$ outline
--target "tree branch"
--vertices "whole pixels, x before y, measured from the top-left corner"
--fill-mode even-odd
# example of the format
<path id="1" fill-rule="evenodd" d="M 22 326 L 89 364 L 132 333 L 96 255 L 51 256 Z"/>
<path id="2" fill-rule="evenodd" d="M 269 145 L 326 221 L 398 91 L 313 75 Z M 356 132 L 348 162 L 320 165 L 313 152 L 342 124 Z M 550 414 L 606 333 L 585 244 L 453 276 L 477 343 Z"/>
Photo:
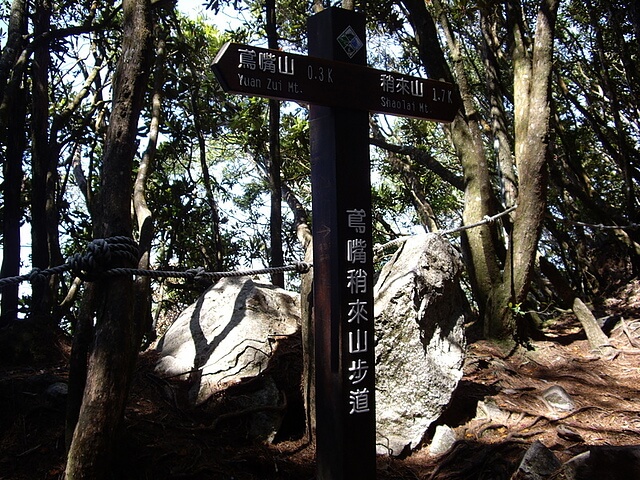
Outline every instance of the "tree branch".
<path id="1" fill-rule="evenodd" d="M 459 190 L 464 192 L 464 180 L 450 171 L 428 153 L 415 147 L 407 146 L 400 146 L 389 143 L 382 139 L 372 137 L 369 140 L 370 144 L 391 152 L 409 156 L 414 161 L 423 165 L 437 175 L 443 180 Z"/>

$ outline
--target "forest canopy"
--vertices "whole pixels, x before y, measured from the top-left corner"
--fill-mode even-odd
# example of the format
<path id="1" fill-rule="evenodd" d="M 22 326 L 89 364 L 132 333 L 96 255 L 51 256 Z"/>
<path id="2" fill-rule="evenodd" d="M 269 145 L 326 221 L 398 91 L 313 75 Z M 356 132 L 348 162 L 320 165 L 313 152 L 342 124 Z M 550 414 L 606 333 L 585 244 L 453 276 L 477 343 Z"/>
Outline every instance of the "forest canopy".
<path id="1" fill-rule="evenodd" d="M 638 147 L 637 7 L 620 3 L 536 2 L 473 5 L 468 2 L 405 2 L 368 3 L 368 62 L 373 67 L 453 81 L 465 98 L 460 118 L 451 125 L 373 115 L 371 119 L 376 243 L 382 243 L 423 230 L 437 232 L 476 222 L 520 203 L 520 209 L 483 229 L 492 241 L 478 247 L 475 233 L 450 235 L 468 262 L 469 295 L 479 315 L 485 319 L 488 299 L 504 288 L 508 248 L 519 248 L 518 219 L 525 198 L 540 211 L 532 226 L 534 244 L 517 253 L 528 266 L 517 265 L 525 279 L 505 303 L 539 311 L 560 299 L 539 282 L 529 289 L 530 276 L 540 277 L 537 256 L 546 258 L 559 271 L 576 296 L 591 299 L 634 274 L 637 260 L 636 195 Z M 228 40 L 306 53 L 306 18 L 320 5 L 278 1 L 270 28 L 265 12 L 270 2 L 185 2 L 187 11 L 177 11 L 170 2 L 152 2 L 154 57 L 138 123 L 132 180 L 138 177 L 153 226 L 147 247 L 153 267 L 160 270 L 202 268 L 213 271 L 291 263 L 305 255 L 295 231 L 301 223 L 311 226 L 307 107 L 290 102 L 279 105 L 277 144 L 272 137 L 269 100 L 223 94 L 209 67 L 220 47 Z M 122 30 L 122 6 L 104 7 L 80 3 L 67 4 L 3 2 L 3 166 L 3 278 L 59 265 L 95 238 L 94 221 L 106 127 L 111 111 L 114 72 Z M 76 314 L 71 277 L 52 278 L 47 288 L 18 296 L 16 285 L 3 289 L 3 323 L 40 313 L 72 328 Z M 547 102 L 549 127 L 539 133 L 543 158 L 532 172 L 538 197 L 518 197 L 531 155 L 518 150 L 532 134 L 522 132 L 533 123 L 524 117 Z M 198 295 L 169 280 L 154 281 L 154 290 L 163 292 L 152 309 L 158 317 Z M 555 7 L 547 46 L 536 44 L 542 10 Z M 522 82 L 541 61 L 549 61 L 548 71 L 534 72 L 536 85 L 548 77 L 548 85 L 534 100 L 531 86 Z M 294 289 L 298 282 L 293 274 L 287 281 Z"/>

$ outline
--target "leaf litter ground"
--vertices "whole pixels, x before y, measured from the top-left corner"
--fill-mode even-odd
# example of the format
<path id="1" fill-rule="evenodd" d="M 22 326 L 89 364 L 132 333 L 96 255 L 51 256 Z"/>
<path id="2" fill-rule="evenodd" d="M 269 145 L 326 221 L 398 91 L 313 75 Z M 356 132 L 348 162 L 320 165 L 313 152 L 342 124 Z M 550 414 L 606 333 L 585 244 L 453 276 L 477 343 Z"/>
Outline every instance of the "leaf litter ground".
<path id="1" fill-rule="evenodd" d="M 539 440 L 564 461 L 586 450 L 591 445 L 640 445 L 640 281 L 634 281 L 594 308 L 596 317 L 609 317 L 611 344 L 615 347 L 604 355 L 591 351 L 580 325 L 570 313 L 563 314 L 541 339 L 532 341 L 529 349 L 521 349 L 506 358 L 490 343 L 478 340 L 469 346 L 463 378 L 449 407 L 438 423 L 445 423 L 454 428 L 460 441 L 446 454 L 435 458 L 429 455 L 429 439 L 414 453 L 403 458 L 378 457 L 377 478 L 381 480 L 404 479 L 509 479 L 530 443 Z M 117 457 L 117 479 L 309 480 L 315 478 L 315 452 L 313 444 L 296 427 L 270 445 L 247 440 L 243 413 L 225 412 L 213 418 L 210 411 L 187 408 L 183 390 L 153 375 L 153 352 L 140 355 L 125 420 L 123 439 Z M 0 480 L 63 479 L 64 463 L 64 401 L 53 392 L 44 393 L 53 383 L 66 381 L 68 348 L 62 361 L 34 366 L 0 365 Z M 558 410 L 543 399 L 542 392 L 555 385 L 563 388 L 575 403 L 572 411 Z"/>

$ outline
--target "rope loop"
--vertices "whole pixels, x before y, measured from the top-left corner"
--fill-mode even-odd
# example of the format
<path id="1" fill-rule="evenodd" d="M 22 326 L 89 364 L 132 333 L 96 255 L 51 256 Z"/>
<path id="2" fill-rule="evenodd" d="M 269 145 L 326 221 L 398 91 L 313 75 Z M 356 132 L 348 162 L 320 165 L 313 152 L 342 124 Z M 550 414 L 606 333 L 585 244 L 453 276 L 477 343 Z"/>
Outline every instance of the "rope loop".
<path id="1" fill-rule="evenodd" d="M 196 267 L 198 268 L 189 269 L 185 271 L 186 276 L 191 280 L 197 282 L 208 281 L 208 277 L 204 268 L 202 267 Z"/>
<path id="2" fill-rule="evenodd" d="M 35 284 L 41 285 L 41 284 L 45 283 L 48 277 L 40 268 L 35 267 L 27 274 L 27 278 L 30 283 Z"/>
<path id="3" fill-rule="evenodd" d="M 136 242 L 131 237 L 123 236 L 117 236 L 106 239 L 112 256 L 115 256 L 130 264 L 135 265 L 138 261 L 139 248 Z"/>
<path id="4" fill-rule="evenodd" d="M 86 253 L 82 254 L 76 254 L 67 261 L 74 275 L 86 281 L 94 281 L 104 274 L 108 270 L 116 266 L 125 265 L 135 265 L 137 261 L 138 250 L 138 246 L 130 237 L 120 236 L 116 236 L 105 239 L 94 239 L 87 247 Z"/>
<path id="5" fill-rule="evenodd" d="M 289 265 L 252 270 L 219 272 L 207 272 L 204 267 L 195 268 L 184 271 L 167 271 L 130 268 L 129 265 L 136 265 L 138 261 L 139 247 L 132 238 L 124 236 L 116 236 L 105 239 L 95 239 L 88 244 L 84 254 L 78 253 L 69 258 L 65 264 L 43 270 L 34 267 L 29 274 L 20 276 L 0 278 L 0 289 L 8 285 L 28 281 L 35 283 L 45 281 L 49 276 L 70 272 L 75 276 L 85 281 L 95 281 L 101 278 L 129 275 L 145 276 L 155 278 L 182 278 L 201 283 L 209 283 L 222 278 L 248 276 L 278 272 L 288 272 L 292 271 L 302 274 L 308 273 L 314 265 L 304 262 L 299 262 Z"/>

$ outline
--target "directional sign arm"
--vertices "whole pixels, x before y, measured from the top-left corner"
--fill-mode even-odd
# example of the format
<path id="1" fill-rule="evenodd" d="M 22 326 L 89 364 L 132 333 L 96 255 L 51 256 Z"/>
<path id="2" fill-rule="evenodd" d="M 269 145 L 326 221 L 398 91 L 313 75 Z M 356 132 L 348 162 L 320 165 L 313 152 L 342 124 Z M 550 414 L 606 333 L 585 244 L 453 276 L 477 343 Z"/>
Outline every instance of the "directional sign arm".
<path id="1" fill-rule="evenodd" d="M 455 86 L 449 83 L 351 64 L 234 43 L 226 43 L 212 63 L 212 68 L 224 91 L 234 93 L 358 110 L 425 119 L 441 122 L 451 122 L 459 107 L 459 97 Z"/>

